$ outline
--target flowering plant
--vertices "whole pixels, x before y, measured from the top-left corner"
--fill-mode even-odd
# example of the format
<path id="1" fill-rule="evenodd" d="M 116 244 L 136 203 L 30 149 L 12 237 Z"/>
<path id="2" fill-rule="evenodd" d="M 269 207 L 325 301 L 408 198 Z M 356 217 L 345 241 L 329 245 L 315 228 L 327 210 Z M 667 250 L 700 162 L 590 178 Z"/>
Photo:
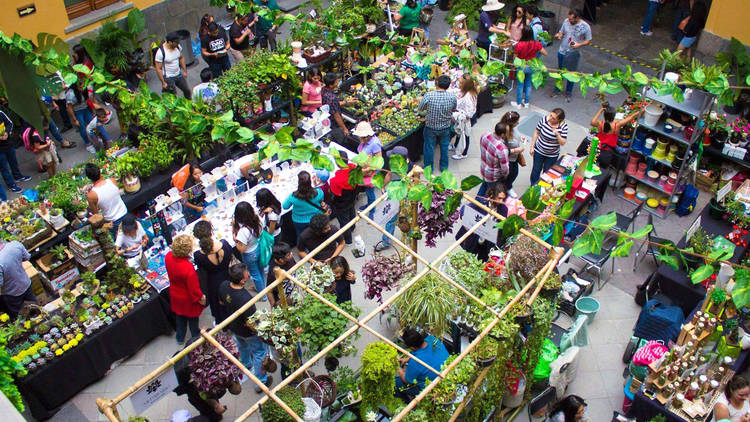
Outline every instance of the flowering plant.
<path id="1" fill-rule="evenodd" d="M 711 111 L 708 115 L 708 118 L 704 119 L 706 123 L 708 128 L 712 134 L 724 133 L 725 135 L 729 130 L 729 125 L 726 119 L 726 113 L 720 114 L 715 111 Z"/>
<path id="2" fill-rule="evenodd" d="M 750 135 L 750 125 L 746 119 L 736 118 L 729 126 L 730 130 L 730 134 L 737 134 L 741 136 L 746 136 Z"/>
<path id="3" fill-rule="evenodd" d="M 370 299 L 376 298 L 378 303 L 382 303 L 382 292 L 391 290 L 405 276 L 411 273 L 411 269 L 396 257 L 389 257 L 376 253 L 373 258 L 364 264 L 362 268 L 362 274 L 364 282 L 367 287 L 365 294 L 365 298 Z"/>

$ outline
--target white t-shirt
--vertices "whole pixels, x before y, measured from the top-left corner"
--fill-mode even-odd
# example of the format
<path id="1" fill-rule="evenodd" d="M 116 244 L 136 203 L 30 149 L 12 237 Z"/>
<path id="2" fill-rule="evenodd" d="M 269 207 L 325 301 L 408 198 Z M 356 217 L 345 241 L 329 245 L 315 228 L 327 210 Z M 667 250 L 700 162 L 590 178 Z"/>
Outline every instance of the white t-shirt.
<path id="1" fill-rule="evenodd" d="M 214 98 L 218 95 L 219 91 L 218 85 L 213 82 L 204 82 L 195 86 L 192 91 L 192 99 L 195 100 L 200 97 L 204 104 L 211 104 Z"/>
<path id="2" fill-rule="evenodd" d="M 251 252 L 255 250 L 257 246 L 258 239 L 253 234 L 249 228 L 243 226 L 239 230 L 236 237 L 237 241 L 241 242 L 247 246 L 245 253 Z"/>
<path id="3" fill-rule="evenodd" d="M 279 215 L 272 210 L 265 215 L 263 219 L 266 230 L 269 226 L 269 222 L 276 222 L 276 229 L 271 235 L 275 237 L 281 233 L 280 224 L 279 225 L 280 220 Z"/>
<path id="4" fill-rule="evenodd" d="M 747 399 L 743 402 L 743 406 L 741 409 L 737 409 L 730 405 L 726 396 L 722 391 L 717 400 L 715 405 L 720 403 L 724 405 L 728 408 L 729 412 L 730 420 L 734 422 L 739 420 L 744 413 L 750 413 L 750 403 Z M 715 412 L 711 421 L 716 422 Z"/>
<path id="5" fill-rule="evenodd" d="M 143 238 L 146 234 L 145 231 L 139 222 L 136 222 L 136 233 L 134 237 L 131 237 L 125 234 L 122 229 L 118 230 L 117 237 L 115 243 L 116 246 L 121 249 L 127 249 L 137 245 L 138 247 L 130 251 L 126 251 L 123 256 L 130 257 L 134 257 L 140 255 L 142 248 L 141 242 Z"/>
<path id="6" fill-rule="evenodd" d="M 171 50 L 163 46 L 158 49 L 155 55 L 155 62 L 163 63 L 163 72 L 166 78 L 179 76 L 181 72 L 180 68 L 181 46 L 175 49 Z"/>

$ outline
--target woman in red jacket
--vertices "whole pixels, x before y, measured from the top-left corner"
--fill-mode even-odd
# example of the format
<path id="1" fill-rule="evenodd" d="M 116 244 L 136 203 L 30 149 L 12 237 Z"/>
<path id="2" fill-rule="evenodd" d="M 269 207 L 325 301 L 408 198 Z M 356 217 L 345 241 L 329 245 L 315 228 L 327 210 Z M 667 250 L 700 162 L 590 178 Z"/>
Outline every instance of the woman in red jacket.
<path id="1" fill-rule="evenodd" d="M 176 334 L 177 344 L 184 343 L 188 324 L 191 332 L 191 338 L 199 335 L 199 317 L 206 304 L 206 297 L 201 290 L 198 275 L 188 257 L 193 249 L 193 237 L 186 234 L 176 236 L 171 246 L 171 251 L 165 256 L 165 265 L 170 283 L 169 289 L 171 309 L 176 315 Z"/>

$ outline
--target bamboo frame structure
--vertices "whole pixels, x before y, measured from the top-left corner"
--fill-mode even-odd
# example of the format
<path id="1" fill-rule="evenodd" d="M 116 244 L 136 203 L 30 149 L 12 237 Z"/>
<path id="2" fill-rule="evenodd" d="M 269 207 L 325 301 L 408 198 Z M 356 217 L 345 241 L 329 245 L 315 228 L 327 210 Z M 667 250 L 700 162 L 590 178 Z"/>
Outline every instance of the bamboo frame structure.
<path id="1" fill-rule="evenodd" d="M 493 218 L 503 221 L 503 216 L 463 192 L 463 198 L 485 212 L 484 217 L 467 230 L 464 234 L 430 262 L 366 215 L 388 197 L 383 194 L 327 239 L 288 270 L 277 268 L 275 280 L 220 324 L 208 331 L 202 329 L 200 338 L 138 381 L 114 399 L 97 398 L 98 409 L 112 422 L 120 422 L 116 406 L 130 395 L 168 369 L 197 347 L 207 341 L 222 353 L 266 394 L 235 420 L 238 422 L 244 421 L 260 409 L 270 398 L 285 410 L 296 421 L 302 421 L 301 416 L 297 415 L 276 395 L 280 389 L 291 383 L 341 343 L 361 328 L 433 372 L 437 376 L 391 421 L 398 422 L 435 388 L 438 382 L 446 377 L 494 328 L 515 304 L 523 300 L 531 292 L 526 304 L 531 305 L 563 254 L 562 249 L 553 247 L 522 228 L 521 234 L 530 238 L 540 245 L 550 250 L 550 259 L 500 311 L 489 306 L 438 268 L 438 264 L 442 261 L 482 225 Z M 252 372 L 215 340 L 214 335 L 240 316 L 264 296 L 277 288 L 285 300 L 282 284 L 286 279 L 349 320 L 353 324 L 337 338 L 294 371 L 277 385 L 270 389 L 258 380 Z M 358 319 L 328 300 L 295 277 L 293 273 L 360 220 L 372 226 L 423 265 L 422 269 L 416 273 L 391 296 L 364 317 Z M 494 318 L 464 350 L 442 371 L 436 370 L 388 338 L 366 324 L 391 305 L 407 290 L 429 272 L 434 273 L 492 314 Z M 477 390 L 489 371 L 489 367 L 481 371 L 468 393 L 467 398 Z M 465 408 L 465 400 L 453 412 L 449 422 L 454 422 Z M 413 176 L 422 170 L 415 167 L 410 174 L 413 181 L 418 180 Z"/>

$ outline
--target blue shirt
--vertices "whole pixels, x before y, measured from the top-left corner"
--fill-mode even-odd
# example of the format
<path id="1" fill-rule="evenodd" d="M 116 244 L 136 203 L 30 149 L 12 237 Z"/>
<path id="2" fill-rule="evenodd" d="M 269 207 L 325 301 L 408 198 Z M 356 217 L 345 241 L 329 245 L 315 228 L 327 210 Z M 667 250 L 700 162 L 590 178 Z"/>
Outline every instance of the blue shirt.
<path id="1" fill-rule="evenodd" d="M 6 243 L 0 243 L 0 283 L 2 295 L 15 296 L 22 296 L 31 285 L 31 281 L 28 276 L 21 262 L 30 260 L 30 255 L 23 245 L 17 241 L 13 241 Z"/>
<path id="2" fill-rule="evenodd" d="M 437 371 L 440 371 L 440 368 L 447 359 L 449 354 L 442 342 L 430 334 L 425 340 L 426 346 L 411 353 L 416 357 Z M 405 370 L 405 378 L 408 383 L 417 383 L 422 390 L 425 386 L 425 379 L 434 380 L 437 376 L 437 374 L 414 360 L 409 360 Z"/>
<path id="3" fill-rule="evenodd" d="M 282 204 L 284 209 L 292 208 L 292 221 L 298 223 L 309 223 L 312 217 L 323 212 L 321 209 L 315 206 L 320 204 L 324 197 L 324 195 L 321 189 L 317 188 L 315 197 L 309 200 L 298 199 L 293 193 Z"/>

